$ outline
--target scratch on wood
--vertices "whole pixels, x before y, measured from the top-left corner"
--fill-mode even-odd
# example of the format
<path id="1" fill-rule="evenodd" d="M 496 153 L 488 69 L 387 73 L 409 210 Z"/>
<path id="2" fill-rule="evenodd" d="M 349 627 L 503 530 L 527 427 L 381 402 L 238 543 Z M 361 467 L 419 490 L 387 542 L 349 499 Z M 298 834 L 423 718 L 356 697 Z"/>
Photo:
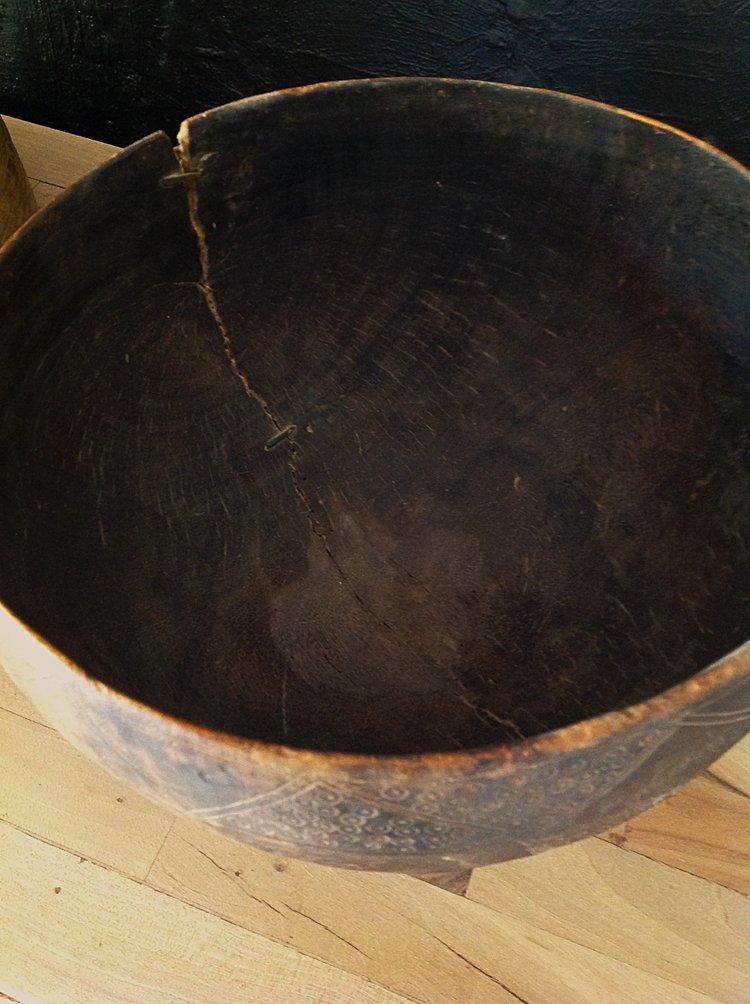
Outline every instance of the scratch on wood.
<path id="1" fill-rule="evenodd" d="M 627 616 L 629 620 L 636 629 L 636 631 L 640 629 L 631 612 L 617 597 L 612 595 L 610 598 L 621 611 Z"/>
<path id="2" fill-rule="evenodd" d="M 500 717 L 490 709 L 479 705 L 466 696 L 463 695 L 459 698 L 462 703 L 476 714 L 480 721 L 486 724 L 488 719 L 501 725 L 516 735 L 519 739 L 523 740 L 525 736 L 516 723 L 510 719 Z"/>

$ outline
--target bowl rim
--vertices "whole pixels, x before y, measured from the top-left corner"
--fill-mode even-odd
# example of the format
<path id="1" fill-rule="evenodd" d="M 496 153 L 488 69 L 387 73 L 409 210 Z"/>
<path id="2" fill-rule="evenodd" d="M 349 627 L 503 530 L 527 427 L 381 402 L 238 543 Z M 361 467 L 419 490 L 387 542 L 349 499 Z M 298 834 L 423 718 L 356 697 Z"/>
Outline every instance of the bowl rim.
<path id="1" fill-rule="evenodd" d="M 644 700 L 574 722 L 528 738 L 460 750 L 381 754 L 320 750 L 260 740 L 214 729 L 163 711 L 102 682 L 13 613 L 0 596 L 0 616 L 51 656 L 60 670 L 72 673 L 84 687 L 97 692 L 113 705 L 121 705 L 170 732 L 251 758 L 254 762 L 291 768 L 312 766 L 345 769 L 376 766 L 410 773 L 433 772 L 445 768 L 461 769 L 480 761 L 501 764 L 591 747 L 645 721 L 673 716 L 728 686 L 750 677 L 750 639 L 680 682 Z M 179 127 L 178 142 L 185 152 L 189 151 L 190 131 L 219 112 L 243 110 L 298 100 L 319 92 L 383 89 L 386 93 L 399 89 L 438 87 L 527 93 L 544 102 L 555 101 L 568 108 L 579 107 L 608 116 L 616 114 L 659 133 L 669 134 L 737 172 L 750 183 L 750 168 L 708 142 L 667 123 L 630 110 L 563 91 L 469 78 L 406 75 L 369 77 L 330 81 L 280 89 L 236 100 L 186 118 Z M 165 131 L 157 131 L 130 144 L 75 181 L 58 199 L 34 213 L 0 248 L 0 264 L 11 246 L 64 199 L 67 192 L 106 169 L 136 147 L 151 141 L 170 141 Z"/>
<path id="2" fill-rule="evenodd" d="M 615 105 L 562 90 L 466 77 L 407 75 L 374 76 L 326 81 L 277 89 L 237 99 L 192 115 L 182 120 L 178 130 L 178 144 L 189 140 L 191 129 L 211 118 L 218 112 L 234 112 L 302 99 L 311 94 L 340 91 L 348 92 L 357 90 L 374 91 L 381 89 L 392 92 L 402 89 L 440 88 L 519 93 L 536 96 L 547 101 L 558 101 L 562 106 L 587 108 L 594 112 L 623 117 L 660 133 L 671 134 L 708 155 L 718 159 L 750 180 L 750 167 L 708 141 L 657 118 Z M 121 149 L 126 150 L 144 140 L 142 139 Z M 151 136 L 166 135 L 158 131 Z"/>
<path id="3" fill-rule="evenodd" d="M 388 770 L 410 774 L 468 767 L 478 763 L 503 765 L 523 760 L 571 752 L 590 747 L 649 720 L 662 720 L 675 716 L 724 688 L 750 678 L 750 640 L 679 683 L 643 701 L 574 722 L 528 738 L 458 750 L 379 754 L 335 750 L 329 751 L 259 740 L 212 728 L 169 713 L 116 689 L 92 675 L 19 618 L 0 600 L 0 631 L 4 620 L 53 660 L 58 676 L 71 673 L 83 688 L 114 706 L 119 706 L 170 734 L 237 754 L 259 764 L 286 769 L 318 767 L 330 770 L 379 766 Z M 742 712 L 750 722 L 749 707 L 727 713 L 733 723 Z M 9 675 L 23 690 L 22 676 L 10 670 Z M 715 724 L 713 717 L 708 710 L 706 725 Z M 27 661 L 35 669 L 36 659 L 32 656 Z M 695 725 L 704 724 L 696 716 Z"/>

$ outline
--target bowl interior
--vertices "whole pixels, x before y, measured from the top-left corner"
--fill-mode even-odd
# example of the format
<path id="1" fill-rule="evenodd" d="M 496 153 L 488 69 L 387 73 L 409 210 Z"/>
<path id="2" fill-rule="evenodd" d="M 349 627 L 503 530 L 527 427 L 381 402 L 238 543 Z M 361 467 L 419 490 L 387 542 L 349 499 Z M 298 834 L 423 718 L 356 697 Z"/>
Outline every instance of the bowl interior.
<path id="1" fill-rule="evenodd" d="M 378 753 L 456 750 L 526 737 L 649 697 L 690 676 L 746 639 L 748 619 L 748 369 L 738 277 L 747 261 L 747 227 L 735 217 L 749 183 L 739 170 L 672 133 L 562 97 L 493 87 L 405 83 L 350 85 L 246 103 L 213 113 L 188 127 L 184 146 L 202 175 L 190 185 L 157 183 L 166 172 L 165 141 L 157 139 L 100 172 L 27 229 L 0 265 L 11 330 L 0 346 L 2 406 L 0 596 L 18 615 L 96 677 L 164 711 L 225 731 L 301 747 Z"/>

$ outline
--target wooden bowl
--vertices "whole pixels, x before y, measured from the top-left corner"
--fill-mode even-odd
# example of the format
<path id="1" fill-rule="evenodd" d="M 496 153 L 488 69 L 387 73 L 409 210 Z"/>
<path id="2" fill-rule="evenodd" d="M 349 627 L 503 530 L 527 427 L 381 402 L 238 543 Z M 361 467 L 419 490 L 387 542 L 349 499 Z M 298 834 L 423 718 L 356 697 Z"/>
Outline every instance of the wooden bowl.
<path id="1" fill-rule="evenodd" d="M 23 229 L 2 256 L 0 594 L 3 600 L 0 659 L 54 725 L 101 763 L 155 798 L 268 850 L 349 867 L 443 871 L 527 854 L 603 830 L 674 790 L 740 738 L 750 716 L 750 504 L 749 173 L 726 157 L 674 129 L 608 107 L 550 92 L 471 82 L 395 79 L 321 85 L 256 97 L 198 116 L 182 125 L 177 156 L 163 133 L 137 143 L 76 185 Z"/>

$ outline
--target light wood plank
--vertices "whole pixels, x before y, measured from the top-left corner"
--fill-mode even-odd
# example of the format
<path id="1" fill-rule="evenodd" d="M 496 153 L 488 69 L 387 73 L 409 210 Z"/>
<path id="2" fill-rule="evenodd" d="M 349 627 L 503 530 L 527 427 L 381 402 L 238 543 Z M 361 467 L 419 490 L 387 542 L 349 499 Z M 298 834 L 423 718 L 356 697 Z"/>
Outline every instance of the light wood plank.
<path id="1" fill-rule="evenodd" d="M 51 1004 L 201 1004 L 214 1001 L 229 1004 L 401 1004 L 403 999 L 377 986 L 292 951 L 89 862 L 80 863 L 76 856 L 45 844 L 0 823 L 0 884 L 3 892 L 0 919 L 0 989 L 23 1001 L 25 993 Z"/>
<path id="2" fill-rule="evenodd" d="M 738 894 L 594 838 L 535 857 L 475 870 L 466 897 L 563 938 L 569 938 L 609 958 L 616 959 L 717 1001 L 745 1004 L 750 998 L 750 901 Z"/>
<path id="3" fill-rule="evenodd" d="M 466 871 L 443 872 L 439 872 L 415 874 L 414 877 L 443 889 L 447 890 L 461 896 L 465 895 L 472 875 L 472 870 L 464 870 Z"/>
<path id="4" fill-rule="evenodd" d="M 0 713 L 0 818 L 38 837 L 136 877 L 145 876 L 173 822 L 171 814 L 116 780 L 79 753 L 54 730 L 6 711 Z"/>
<path id="5" fill-rule="evenodd" d="M 386 973 L 389 987 L 402 994 L 437 1004 L 453 1004 L 459 986 L 469 1001 L 492 1001 L 499 988 L 490 976 L 470 967 L 458 956 L 446 950 L 416 918 L 429 912 L 423 905 L 423 883 L 393 876 L 342 871 L 291 860 L 284 860 L 244 846 L 199 823 L 177 820 L 148 877 L 149 884 L 263 935 L 295 947 L 299 951 L 376 981 Z M 451 901 L 456 898 L 451 893 L 440 893 Z"/>
<path id="6" fill-rule="evenodd" d="M 618 846 L 745 894 L 750 894 L 750 799 L 707 774 L 690 783 L 678 794 L 605 834 L 603 838 Z"/>
<path id="7" fill-rule="evenodd" d="M 25 171 L 2 118 L 0 116 L 0 244 L 9 238 L 35 210 L 36 204 L 33 198 Z"/>
<path id="8" fill-rule="evenodd" d="M 42 715 L 10 678 L 0 665 L 0 708 L 12 712 L 30 720 L 45 724 Z"/>
<path id="9" fill-rule="evenodd" d="M 10 117 L 3 116 L 28 177 L 34 181 L 41 181 L 51 185 L 66 187 L 83 175 L 119 152 L 120 148 L 112 145 L 75 136 L 53 129 Z"/>
<path id="10" fill-rule="evenodd" d="M 750 735 L 748 735 L 711 766 L 710 771 L 714 776 L 750 797 Z"/>
<path id="11" fill-rule="evenodd" d="M 200 824 L 179 820 L 171 831 L 147 881 L 174 896 L 347 971 L 384 982 L 398 994 L 432 1004 L 497 1004 L 521 1000 L 533 1004 L 578 1004 L 625 1000 L 646 1002 L 739 1001 L 735 995 L 715 996 L 680 981 L 681 969 L 677 965 L 670 976 L 644 971 L 636 954 L 628 961 L 616 960 L 591 947 L 527 921 L 522 912 L 512 908 L 499 911 L 402 875 L 350 873 L 290 860 L 284 861 L 241 845 Z M 735 975 L 729 974 L 722 985 L 730 988 Z M 692 910 L 692 901 L 674 907 Z M 626 927 L 621 940 L 629 939 Z"/>
<path id="12" fill-rule="evenodd" d="M 59 196 L 65 189 L 61 186 L 53 185 L 43 181 L 31 181 L 32 191 L 38 208 L 41 208 Z"/>

